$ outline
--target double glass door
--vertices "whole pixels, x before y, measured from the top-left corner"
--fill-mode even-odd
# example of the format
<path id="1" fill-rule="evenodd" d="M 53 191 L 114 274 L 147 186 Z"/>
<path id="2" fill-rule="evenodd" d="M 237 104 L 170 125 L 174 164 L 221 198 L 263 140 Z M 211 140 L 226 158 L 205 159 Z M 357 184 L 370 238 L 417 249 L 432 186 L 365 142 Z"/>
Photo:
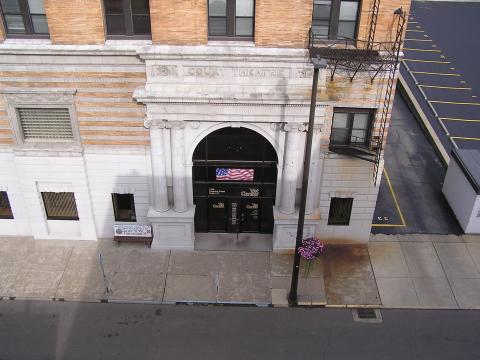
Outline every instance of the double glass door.
<path id="1" fill-rule="evenodd" d="M 261 214 L 261 200 L 258 198 L 209 198 L 208 203 L 208 216 L 209 232 L 227 232 L 231 233 L 248 232 L 260 232 Z"/>

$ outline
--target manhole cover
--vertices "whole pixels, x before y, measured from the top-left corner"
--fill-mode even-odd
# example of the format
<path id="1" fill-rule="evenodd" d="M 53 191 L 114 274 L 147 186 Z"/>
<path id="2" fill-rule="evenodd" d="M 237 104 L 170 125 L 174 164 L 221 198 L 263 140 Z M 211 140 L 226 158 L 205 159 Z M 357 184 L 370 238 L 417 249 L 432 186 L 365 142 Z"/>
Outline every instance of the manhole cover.
<path id="1" fill-rule="evenodd" d="M 352 309 L 353 320 L 357 322 L 374 323 L 380 323 L 382 322 L 382 318 L 381 313 L 379 309 L 367 308 L 354 308 L 356 309 Z"/>

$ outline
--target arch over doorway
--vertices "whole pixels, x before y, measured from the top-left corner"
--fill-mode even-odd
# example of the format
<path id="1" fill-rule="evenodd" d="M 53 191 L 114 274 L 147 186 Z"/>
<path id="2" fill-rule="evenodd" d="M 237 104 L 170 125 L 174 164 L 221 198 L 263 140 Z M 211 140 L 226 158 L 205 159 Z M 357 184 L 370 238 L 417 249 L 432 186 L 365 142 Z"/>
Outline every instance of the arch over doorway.
<path id="1" fill-rule="evenodd" d="M 193 198 L 196 206 L 195 217 L 195 232 L 240 233 L 244 232 L 269 234 L 273 232 L 273 207 L 275 203 L 278 157 L 276 151 L 267 139 L 255 131 L 242 127 L 237 128 L 226 127 L 212 132 L 200 141 L 193 152 L 192 161 Z"/>

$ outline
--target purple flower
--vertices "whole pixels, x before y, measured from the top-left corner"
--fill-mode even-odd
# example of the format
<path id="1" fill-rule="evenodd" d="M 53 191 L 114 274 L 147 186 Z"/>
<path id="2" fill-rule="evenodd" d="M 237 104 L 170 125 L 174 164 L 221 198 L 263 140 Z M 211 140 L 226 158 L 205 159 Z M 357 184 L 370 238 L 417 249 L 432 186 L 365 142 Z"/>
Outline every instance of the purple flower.
<path id="1" fill-rule="evenodd" d="M 314 260 L 322 253 L 324 249 L 324 245 L 323 244 L 319 239 L 314 237 L 310 237 L 302 240 L 302 244 L 299 248 L 298 251 L 301 256 L 307 260 Z"/>

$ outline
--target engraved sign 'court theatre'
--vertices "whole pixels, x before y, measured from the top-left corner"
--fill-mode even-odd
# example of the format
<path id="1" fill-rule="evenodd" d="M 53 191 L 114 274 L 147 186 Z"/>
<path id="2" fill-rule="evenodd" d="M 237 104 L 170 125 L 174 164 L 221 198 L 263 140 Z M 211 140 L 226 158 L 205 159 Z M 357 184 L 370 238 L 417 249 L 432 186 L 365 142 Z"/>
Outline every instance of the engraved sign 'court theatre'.
<path id="1" fill-rule="evenodd" d="M 383 164 L 383 146 L 386 140 L 409 0 L 321 0 L 274 1 L 270 0 L 83 0 L 80 7 L 77 0 L 0 0 L 0 235 L 22 235 L 42 239 L 94 240 L 114 237 L 114 225 L 131 224 L 150 225 L 154 236 L 152 248 L 177 248 L 192 249 L 209 236 L 227 241 L 249 233 L 249 239 L 262 238 L 270 250 L 290 249 L 294 247 L 313 71 L 310 57 L 322 57 L 328 66 L 320 71 L 304 234 L 319 236 L 325 242 L 368 242 Z"/>

